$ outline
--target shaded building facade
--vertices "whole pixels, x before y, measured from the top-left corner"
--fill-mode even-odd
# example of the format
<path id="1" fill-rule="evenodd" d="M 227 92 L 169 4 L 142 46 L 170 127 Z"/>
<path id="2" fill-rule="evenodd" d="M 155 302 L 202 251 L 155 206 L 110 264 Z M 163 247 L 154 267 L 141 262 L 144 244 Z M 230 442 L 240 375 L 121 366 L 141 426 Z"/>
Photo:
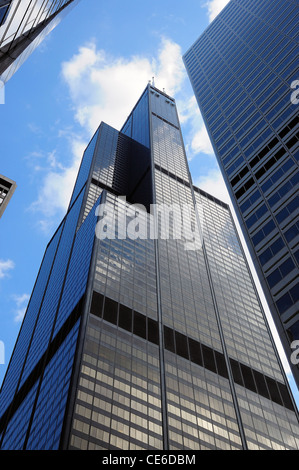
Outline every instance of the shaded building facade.
<path id="1" fill-rule="evenodd" d="M 66 216 L 48 244 L 17 341 L 2 385 L 0 397 L 0 449 L 156 450 L 257 449 L 299 449 L 298 417 L 228 206 L 192 185 L 175 103 L 172 98 L 148 84 L 120 132 L 102 122 L 85 151 Z M 154 213 L 160 205 L 188 211 L 189 222 L 182 233 L 175 224 L 175 214 L 169 216 L 170 224 L 158 223 Z M 151 232 L 153 218 L 155 231 Z"/>
<path id="2" fill-rule="evenodd" d="M 299 388 L 299 371 L 298 360 L 293 357 L 295 341 L 299 341 L 299 248 L 299 207 L 298 190 L 299 176 L 298 165 L 299 151 L 297 82 L 298 78 L 298 2 L 291 0 L 265 1 L 250 0 L 232 0 L 184 55 L 184 61 L 221 170 L 237 214 L 239 221 L 295 379 Z"/>
<path id="3" fill-rule="evenodd" d="M 0 84 L 3 86 L 11 77 L 48 34 L 59 24 L 62 19 L 80 0 L 24 0 L 20 1 L 10 0 L 0 0 Z"/>

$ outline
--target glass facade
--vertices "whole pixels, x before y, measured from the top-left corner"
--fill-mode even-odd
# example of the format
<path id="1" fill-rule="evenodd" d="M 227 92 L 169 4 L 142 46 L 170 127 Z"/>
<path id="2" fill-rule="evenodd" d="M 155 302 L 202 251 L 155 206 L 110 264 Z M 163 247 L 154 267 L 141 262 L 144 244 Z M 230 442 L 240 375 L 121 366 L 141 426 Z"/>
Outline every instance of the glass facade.
<path id="1" fill-rule="evenodd" d="M 184 55 L 184 61 L 219 163 L 269 305 L 274 320 L 296 381 L 299 387 L 299 368 L 290 360 L 293 351 L 292 342 L 299 339 L 299 291 L 298 276 L 299 272 L 298 187 L 299 180 L 298 163 L 299 152 L 298 121 L 298 106 L 292 98 L 294 83 L 298 78 L 298 2 L 291 0 L 279 0 L 274 2 L 253 0 L 232 0 Z"/>
<path id="2" fill-rule="evenodd" d="M 0 81 L 5 84 L 48 34 L 59 24 L 63 17 L 79 0 L 30 0 L 14 1 L 0 0 Z"/>
<path id="3" fill-rule="evenodd" d="M 48 246 L 0 394 L 0 448 L 4 449 L 169 450 L 299 449 L 299 428 L 296 410 L 247 265 L 228 206 L 192 185 L 174 100 L 149 84 L 120 132 L 102 122 L 85 151 L 67 214 Z M 163 205 L 172 208 L 188 207 L 189 222 L 179 236 L 174 215 L 168 214 L 171 222 L 166 233 L 163 223 L 152 233 L 154 209 Z M 197 227 L 201 227 L 200 244 L 194 242 Z M 120 221 L 127 222 L 125 234 Z"/>
<path id="4" fill-rule="evenodd" d="M 80 328 L 83 303 L 89 274 L 96 222 L 95 210 L 96 203 L 80 227 L 78 222 L 82 207 L 85 185 L 80 192 L 47 247 L 22 325 L 1 390 L 0 399 L 1 431 L 1 449 L 59 449 L 62 430 L 70 388 Z"/>

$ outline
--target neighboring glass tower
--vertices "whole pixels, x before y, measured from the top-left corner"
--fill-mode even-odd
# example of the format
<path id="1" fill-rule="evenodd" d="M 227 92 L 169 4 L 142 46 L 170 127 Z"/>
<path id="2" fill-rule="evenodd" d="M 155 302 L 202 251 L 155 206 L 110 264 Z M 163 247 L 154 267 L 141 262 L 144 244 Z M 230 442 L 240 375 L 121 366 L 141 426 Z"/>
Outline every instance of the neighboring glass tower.
<path id="1" fill-rule="evenodd" d="M 0 86 L 6 83 L 27 58 L 42 41 L 60 22 L 63 16 L 71 10 L 79 1 L 79 0 L 9 0 L 0 0 Z"/>
<path id="2" fill-rule="evenodd" d="M 0 174 L 0 218 L 1 218 L 16 188 L 16 183 L 12 180 Z"/>
<path id="3" fill-rule="evenodd" d="M 299 339 L 299 248 L 299 206 L 298 187 L 299 179 L 298 162 L 299 154 L 298 113 L 299 109 L 298 32 L 298 0 L 232 0 L 184 55 L 184 61 L 204 120 L 256 269 L 298 387 L 299 383 L 298 357 L 294 357 L 294 346 Z"/>
<path id="4" fill-rule="evenodd" d="M 299 449 L 299 430 L 297 414 L 228 206 L 192 185 L 174 100 L 149 84 L 120 132 L 102 122 L 85 151 L 67 213 L 47 247 L 16 345 L 2 386 L 0 398 L 0 449 L 164 450 L 247 449 Z M 169 224 L 163 214 L 162 207 L 166 208 Z"/>

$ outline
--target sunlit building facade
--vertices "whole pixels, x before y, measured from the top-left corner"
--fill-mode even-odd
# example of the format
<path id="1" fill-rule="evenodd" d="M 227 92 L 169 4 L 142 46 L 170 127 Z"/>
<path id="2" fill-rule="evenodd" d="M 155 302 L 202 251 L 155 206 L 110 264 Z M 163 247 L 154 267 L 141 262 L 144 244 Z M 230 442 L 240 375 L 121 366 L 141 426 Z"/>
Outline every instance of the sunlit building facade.
<path id="1" fill-rule="evenodd" d="M 102 122 L 84 153 L 67 214 L 47 247 L 15 348 L 0 393 L 0 449 L 156 450 L 176 450 L 299 449 L 298 416 L 228 206 L 193 185 L 190 176 L 175 101 L 149 83 L 120 132 Z M 178 212 L 169 213 L 169 225 L 157 212 L 162 206 L 184 212 L 184 227 L 175 224 Z"/>
<path id="2" fill-rule="evenodd" d="M 4 85 L 50 32 L 59 24 L 62 19 L 80 0 L 24 0 L 20 1 L 16 0 L 0 0 L 0 85 Z"/>
<path id="3" fill-rule="evenodd" d="M 298 2 L 293 0 L 232 0 L 184 55 L 184 61 L 203 117 L 250 252 L 295 379 L 299 388 L 299 365 L 294 353 L 295 345 L 299 338 L 299 201 L 298 193 L 299 175 L 298 162 L 299 154 L 298 113 L 299 109 L 298 32 Z"/>

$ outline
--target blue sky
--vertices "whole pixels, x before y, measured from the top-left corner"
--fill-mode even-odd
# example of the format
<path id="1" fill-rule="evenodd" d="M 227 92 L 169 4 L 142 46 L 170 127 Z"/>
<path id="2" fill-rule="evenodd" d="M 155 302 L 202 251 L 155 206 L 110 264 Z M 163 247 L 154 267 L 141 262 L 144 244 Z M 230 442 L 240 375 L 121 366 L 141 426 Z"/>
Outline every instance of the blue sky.
<path id="1" fill-rule="evenodd" d="M 46 245 L 65 213 L 83 151 L 98 125 L 103 121 L 117 129 L 121 127 L 149 80 L 155 77 L 155 85 L 176 99 L 188 158 L 194 183 L 228 203 L 227 193 L 195 100 L 181 57 L 225 5 L 227 0 L 190 0 L 183 2 L 176 0 L 153 0 L 149 2 L 137 0 L 111 0 L 107 2 L 96 0 L 82 0 L 28 59 L 5 86 L 5 104 L 0 106 L 1 148 L 1 173 L 17 182 L 17 188 L 1 220 L 0 243 L 0 341 L 5 345 L 5 364 L 0 364 L 0 385 L 3 378 L 39 268 Z"/>

